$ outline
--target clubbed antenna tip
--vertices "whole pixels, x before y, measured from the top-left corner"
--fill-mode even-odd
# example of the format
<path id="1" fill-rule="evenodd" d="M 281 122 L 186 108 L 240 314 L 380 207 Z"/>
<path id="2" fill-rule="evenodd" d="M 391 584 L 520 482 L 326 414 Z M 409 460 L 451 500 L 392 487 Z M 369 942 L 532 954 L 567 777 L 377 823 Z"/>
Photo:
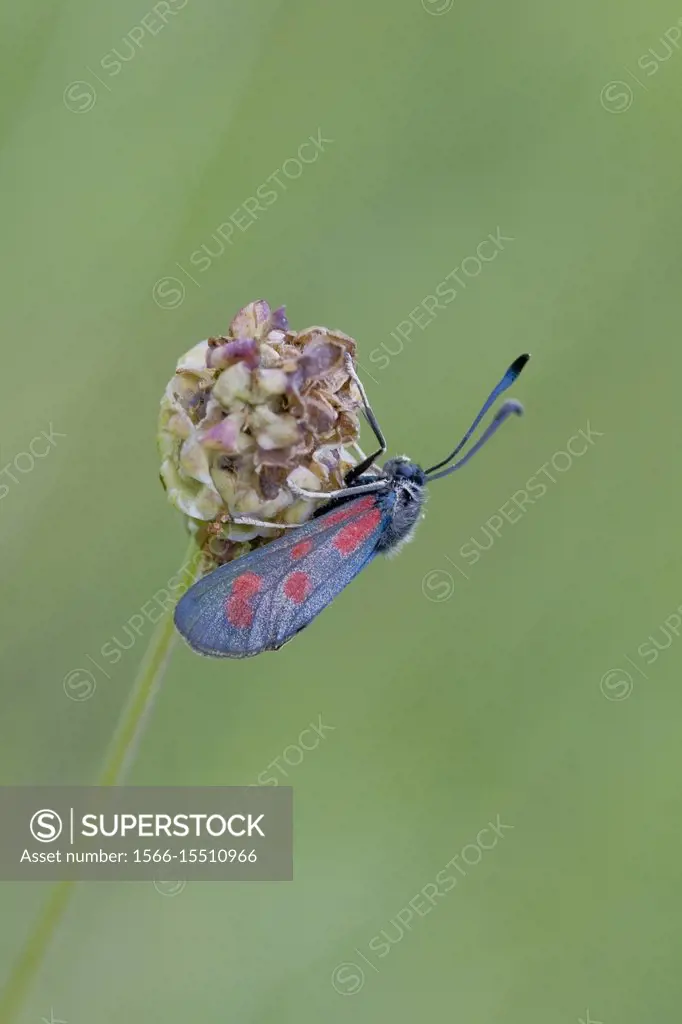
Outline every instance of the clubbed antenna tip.
<path id="1" fill-rule="evenodd" d="M 516 377 L 520 374 L 530 358 L 530 354 L 522 354 L 514 360 L 510 367 L 508 372 Z"/>

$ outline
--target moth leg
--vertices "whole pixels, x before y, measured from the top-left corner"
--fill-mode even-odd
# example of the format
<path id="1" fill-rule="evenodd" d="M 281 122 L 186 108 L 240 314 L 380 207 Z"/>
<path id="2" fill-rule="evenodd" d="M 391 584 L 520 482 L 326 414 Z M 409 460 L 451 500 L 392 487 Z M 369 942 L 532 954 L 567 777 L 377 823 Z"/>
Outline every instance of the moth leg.
<path id="1" fill-rule="evenodd" d="M 345 479 L 346 484 L 349 485 L 369 469 L 372 465 L 387 449 L 386 440 L 376 417 L 372 409 L 363 385 L 355 370 L 351 356 L 347 353 L 345 359 L 346 371 L 359 389 L 365 415 L 380 447 L 375 452 L 368 456 L 357 466 L 350 470 Z"/>
<path id="2" fill-rule="evenodd" d="M 317 500 L 326 501 L 341 497 L 346 497 L 375 492 L 381 490 L 386 490 L 387 485 L 385 479 L 381 479 L 376 482 L 355 487 L 347 487 L 329 492 L 308 491 L 290 482 L 288 485 L 292 493 L 298 498 L 302 498 L 306 500 Z"/>
<path id="3" fill-rule="evenodd" d="M 266 522 L 253 517 L 240 515 L 234 517 L 229 521 L 237 525 L 250 525 L 264 528 L 277 529 L 298 529 L 306 523 L 288 523 Z"/>

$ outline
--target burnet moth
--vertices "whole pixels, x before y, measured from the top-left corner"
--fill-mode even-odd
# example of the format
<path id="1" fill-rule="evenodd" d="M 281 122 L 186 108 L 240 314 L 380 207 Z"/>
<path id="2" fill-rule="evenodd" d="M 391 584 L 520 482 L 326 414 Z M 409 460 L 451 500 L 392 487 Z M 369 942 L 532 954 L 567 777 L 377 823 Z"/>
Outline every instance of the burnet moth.
<path id="1" fill-rule="evenodd" d="M 343 488 L 326 494 L 291 488 L 301 497 L 325 502 L 306 523 L 282 526 L 290 531 L 269 544 L 220 567 L 195 583 L 179 601 L 174 614 L 176 628 L 193 650 L 206 656 L 240 658 L 277 650 L 305 628 L 376 555 L 394 552 L 411 537 L 422 512 L 426 485 L 463 467 L 512 414 L 520 415 L 524 409 L 515 399 L 504 402 L 485 431 L 464 456 L 451 463 L 467 443 L 493 402 L 514 383 L 530 357 L 526 353 L 515 360 L 489 396 L 460 442 L 446 458 L 425 470 L 405 456 L 390 459 L 380 469 L 375 462 L 386 450 L 385 438 L 350 360 L 347 366 L 360 391 L 366 418 L 376 437 L 378 449 L 347 473 Z M 270 527 L 277 525 L 243 517 L 236 521 Z"/>

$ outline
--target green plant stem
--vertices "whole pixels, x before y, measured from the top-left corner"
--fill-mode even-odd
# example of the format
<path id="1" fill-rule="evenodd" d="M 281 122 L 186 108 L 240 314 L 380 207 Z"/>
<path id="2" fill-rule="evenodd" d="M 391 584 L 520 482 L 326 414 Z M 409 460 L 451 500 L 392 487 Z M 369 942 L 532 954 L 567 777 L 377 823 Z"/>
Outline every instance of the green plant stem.
<path id="1" fill-rule="evenodd" d="M 172 610 L 166 612 L 152 635 L 126 706 L 123 711 L 97 785 L 104 786 L 121 785 L 134 760 L 142 737 L 172 649 L 175 636 Z M 54 886 L 34 925 L 32 930 L 11 971 L 7 982 L 0 995 L 0 1024 L 14 1024 L 31 986 L 41 967 L 56 932 L 67 911 L 75 885 L 75 881 L 61 881 Z M 185 556 L 183 567 L 196 550 L 193 539 Z"/>

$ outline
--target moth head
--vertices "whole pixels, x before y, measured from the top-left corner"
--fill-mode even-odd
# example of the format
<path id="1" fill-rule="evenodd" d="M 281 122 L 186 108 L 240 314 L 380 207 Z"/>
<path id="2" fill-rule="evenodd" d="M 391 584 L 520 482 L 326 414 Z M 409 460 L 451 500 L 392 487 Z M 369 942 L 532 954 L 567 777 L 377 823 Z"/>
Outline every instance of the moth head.
<path id="1" fill-rule="evenodd" d="M 406 456 L 399 456 L 386 462 L 383 468 L 387 475 L 392 479 L 398 481 L 405 481 L 414 483 L 422 487 L 426 482 L 426 475 L 420 466 L 413 462 Z"/>

